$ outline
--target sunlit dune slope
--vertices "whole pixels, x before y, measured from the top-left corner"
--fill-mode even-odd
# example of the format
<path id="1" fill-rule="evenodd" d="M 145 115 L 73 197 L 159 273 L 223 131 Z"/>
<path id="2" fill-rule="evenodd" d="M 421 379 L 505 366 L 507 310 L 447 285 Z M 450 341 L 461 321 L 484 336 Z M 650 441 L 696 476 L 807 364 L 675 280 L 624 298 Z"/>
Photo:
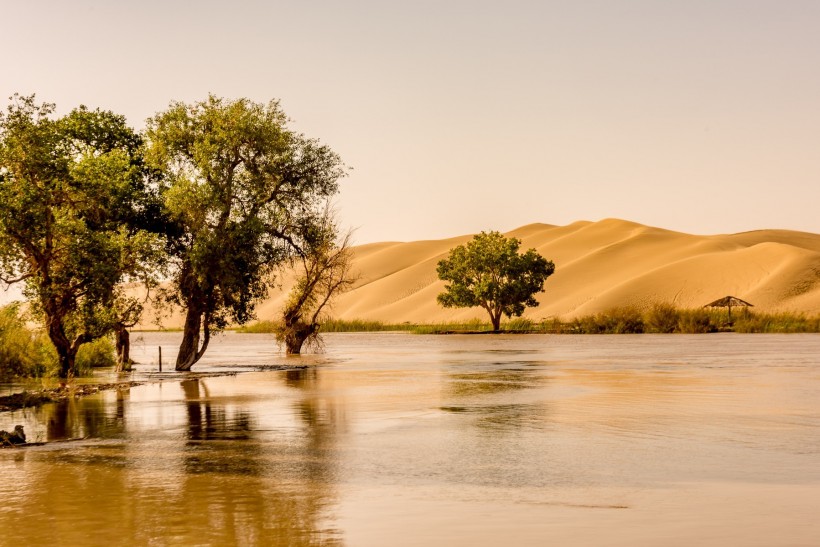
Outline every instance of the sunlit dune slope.
<path id="1" fill-rule="evenodd" d="M 556 316 L 566 318 L 619 306 L 647 307 L 657 302 L 672 303 L 681 307 L 696 307 L 730 294 L 752 302 L 759 311 L 795 311 L 813 314 L 820 313 L 820 235 L 782 230 L 763 230 L 728 235 L 696 236 L 614 219 L 596 222 L 581 221 L 565 226 L 531 224 L 506 233 L 521 239 L 523 249 L 533 248 L 556 264 L 556 273 L 546 281 L 545 292 L 538 297 L 541 306 L 528 310 L 526 316 L 535 319 Z M 336 317 L 370 319 L 392 322 L 433 322 L 483 317 L 482 309 L 448 310 L 436 304 L 436 296 L 444 287 L 435 274 L 436 265 L 453 246 L 466 242 L 472 236 L 462 236 L 444 240 L 369 244 L 356 248 L 355 270 L 361 275 L 355 289 L 339 298 L 333 310 Z M 274 317 L 284 299 L 280 292 L 259 307 L 259 318 Z"/>
<path id="2" fill-rule="evenodd" d="M 549 317 L 569 318 L 620 306 L 648 307 L 655 303 L 671 303 L 680 307 L 698 307 L 723 296 L 734 295 L 755 304 L 756 310 L 769 312 L 790 311 L 820 314 L 820 235 L 782 230 L 764 230 L 726 235 L 698 236 L 651 227 L 616 219 L 607 219 L 597 222 L 580 221 L 566 226 L 531 224 L 506 233 L 522 239 L 522 249 L 533 248 L 556 264 L 556 273 L 547 280 L 544 293 L 537 296 L 541 306 L 528 310 L 525 316 L 536 320 Z M 436 276 L 436 265 L 453 247 L 469 240 L 471 235 L 431 241 L 375 243 L 356 247 L 354 270 L 360 275 L 355 288 L 337 300 L 332 312 L 335 317 L 346 319 L 369 319 L 390 322 L 435 322 L 485 317 L 481 309 L 444 309 L 435 302 L 444 285 Z M 257 307 L 259 319 L 274 319 L 281 308 L 289 282 L 285 276 L 282 290 L 274 291 L 269 299 Z"/>

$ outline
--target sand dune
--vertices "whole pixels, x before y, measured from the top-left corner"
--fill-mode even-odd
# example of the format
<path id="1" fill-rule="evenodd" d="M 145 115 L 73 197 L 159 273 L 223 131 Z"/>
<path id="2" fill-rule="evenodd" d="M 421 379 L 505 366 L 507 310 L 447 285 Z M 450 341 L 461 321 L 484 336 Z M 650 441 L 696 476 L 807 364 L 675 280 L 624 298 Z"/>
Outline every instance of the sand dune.
<path id="1" fill-rule="evenodd" d="M 550 317 L 569 318 L 618 306 L 648 307 L 657 302 L 667 302 L 683 307 L 697 307 L 720 297 L 731 294 L 752 302 L 759 311 L 793 311 L 820 314 L 820 235 L 782 230 L 764 230 L 726 235 L 698 236 L 656 228 L 622 220 L 607 219 L 597 222 L 580 221 L 566 226 L 531 224 L 506 233 L 522 239 L 522 249 L 533 248 L 556 263 L 556 273 L 545 283 L 545 292 L 538 297 L 541 306 L 528 310 L 526 316 L 535 319 Z M 333 315 L 346 319 L 372 319 L 393 322 L 433 322 L 484 317 L 481 309 L 450 310 L 439 307 L 434 299 L 444 286 L 435 273 L 436 265 L 452 247 L 470 240 L 469 235 L 444 240 L 369 244 L 356 248 L 355 268 L 361 277 L 355 288 L 337 300 Z M 283 300 L 282 294 L 275 294 L 259 308 L 259 318 L 274 317 Z"/>
<path id="2" fill-rule="evenodd" d="M 735 234 L 704 236 L 681 233 L 615 219 L 596 222 L 581 221 L 565 226 L 531 224 L 506 233 L 521 239 L 523 249 L 533 248 L 556 264 L 556 273 L 546 281 L 545 292 L 538 295 L 539 307 L 529 309 L 525 316 L 536 320 L 549 317 L 570 318 L 619 306 L 649 307 L 654 303 L 671 303 L 681 307 L 698 307 L 723 296 L 733 295 L 753 303 L 760 312 L 791 311 L 820 314 L 820 234 L 778 230 L 762 230 Z M 435 322 L 486 317 L 481 309 L 445 309 L 436 304 L 436 295 L 444 289 L 436 274 L 436 265 L 453 247 L 470 240 L 471 234 L 442 240 L 367 244 L 355 248 L 355 266 L 359 279 L 354 289 L 337 300 L 333 310 L 334 317 L 346 319 L 369 319 L 390 322 Z M 289 283 L 285 276 L 282 289 L 275 291 L 258 308 L 259 319 L 274 319 L 281 308 Z M 166 322 L 164 326 L 177 326 L 181 319 L 177 316 Z"/>

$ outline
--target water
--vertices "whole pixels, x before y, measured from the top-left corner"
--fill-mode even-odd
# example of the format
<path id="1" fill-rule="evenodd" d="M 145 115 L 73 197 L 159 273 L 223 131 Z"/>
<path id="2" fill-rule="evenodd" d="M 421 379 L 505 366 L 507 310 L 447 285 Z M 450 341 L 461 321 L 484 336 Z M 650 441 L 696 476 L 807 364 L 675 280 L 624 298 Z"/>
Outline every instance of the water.
<path id="1" fill-rule="evenodd" d="M 0 416 L 0 430 L 24 423 L 30 440 L 49 441 L 45 446 L 0 451 L 0 522 L 1 544 L 280 545 L 818 545 L 820 533 L 816 512 L 820 499 L 820 335 L 436 336 L 348 334 L 326 335 L 325 354 L 288 358 L 277 353 L 269 336 L 231 334 L 217 339 L 199 371 L 240 370 L 239 375 L 154 383 Z M 179 334 L 145 334 L 135 347 L 139 378 L 155 370 L 158 344 L 168 367 Z M 261 366 L 306 363 L 306 370 L 253 371 Z"/>

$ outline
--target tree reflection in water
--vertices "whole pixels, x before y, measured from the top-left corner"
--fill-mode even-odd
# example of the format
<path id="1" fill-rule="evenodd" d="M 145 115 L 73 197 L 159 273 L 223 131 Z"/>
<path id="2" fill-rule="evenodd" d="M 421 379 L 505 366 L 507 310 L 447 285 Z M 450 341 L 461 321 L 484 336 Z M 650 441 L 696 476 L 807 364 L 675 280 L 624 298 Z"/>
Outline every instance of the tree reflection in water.
<path id="1" fill-rule="evenodd" d="M 50 442 L 82 438 L 123 438 L 126 433 L 126 422 L 125 409 L 131 388 L 124 387 L 119 389 L 76 399 L 72 397 L 38 407 L 35 413 L 37 423 L 45 425 L 45 441 Z"/>
<path id="2" fill-rule="evenodd" d="M 132 402 L 127 391 L 72 400 L 42 408 L 37 419 L 46 424 L 48 441 L 87 436 L 86 441 L 28 449 L 22 458 L 0 460 L 0 471 L 20 488 L 1 490 L 8 509 L 0 512 L 0 526 L 8 527 L 21 520 L 55 523 L 49 526 L 25 526 L 15 537 L 15 542 L 77 544 L 95 543 L 104 544 L 234 544 L 341 545 L 340 533 L 333 528 L 332 508 L 336 505 L 335 460 L 337 421 L 343 414 L 317 394 L 318 374 L 312 370 L 297 378 L 279 371 L 261 378 L 274 389 L 283 382 L 297 391 L 283 401 L 283 410 L 297 420 L 287 420 L 287 414 L 276 414 L 276 423 L 260 421 L 258 411 L 274 397 L 249 400 L 232 395 L 232 390 L 242 388 L 242 377 L 211 379 L 221 390 L 218 398 L 211 395 L 205 380 L 187 380 L 180 383 L 181 402 L 172 395 L 174 389 L 156 389 L 158 401 L 145 396 L 138 402 Z"/>
<path id="3" fill-rule="evenodd" d="M 187 473 L 230 473 L 246 475 L 258 475 L 260 471 L 260 443 L 253 439 L 252 420 L 249 411 L 244 408 L 237 408 L 230 414 L 224 405 L 214 405 L 203 382 L 197 379 L 181 381 L 181 386 L 185 395 L 187 419 L 186 441 L 184 453 L 184 466 Z"/>
<path id="4" fill-rule="evenodd" d="M 294 400 L 294 410 L 304 423 L 305 431 L 304 456 L 301 460 L 303 467 L 302 471 L 312 485 L 329 484 L 335 481 L 338 437 L 345 432 L 347 422 L 343 403 L 323 392 L 319 369 L 313 367 L 286 371 L 286 384 L 300 392 L 300 396 Z"/>

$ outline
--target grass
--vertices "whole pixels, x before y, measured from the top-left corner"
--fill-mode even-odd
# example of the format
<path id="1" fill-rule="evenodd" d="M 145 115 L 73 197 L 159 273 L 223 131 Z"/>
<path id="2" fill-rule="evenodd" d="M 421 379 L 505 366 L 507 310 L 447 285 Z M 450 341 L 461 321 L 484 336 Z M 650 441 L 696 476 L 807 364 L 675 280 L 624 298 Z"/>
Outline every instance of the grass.
<path id="1" fill-rule="evenodd" d="M 392 331 L 403 331 L 410 330 L 411 324 L 390 324 L 378 321 L 356 320 L 345 320 L 331 319 L 322 323 L 321 328 L 321 332 L 369 332 Z"/>
<path id="2" fill-rule="evenodd" d="M 750 333 L 820 333 L 820 316 L 810 317 L 800 314 L 767 314 L 740 310 L 733 313 L 733 323 L 729 326 L 726 311 L 722 309 L 682 309 L 661 303 L 645 311 L 630 307 L 615 308 L 565 321 L 553 318 L 537 322 L 527 318 L 514 318 L 502 324 L 502 331 L 516 333 L 588 334 L 686 333 L 693 334 L 727 331 Z M 460 322 L 418 323 L 388 323 L 377 321 L 333 319 L 322 324 L 321 332 L 375 332 L 398 331 L 419 334 L 468 333 L 492 332 L 492 328 L 489 322 L 476 319 Z M 275 321 L 261 321 L 236 330 L 247 333 L 275 333 Z"/>
<path id="3" fill-rule="evenodd" d="M 735 332 L 754 333 L 816 333 L 820 332 L 820 316 L 814 317 L 810 317 L 800 314 L 750 314 L 747 316 L 742 316 L 734 322 L 733 328 Z"/>
<path id="4" fill-rule="evenodd" d="M 417 334 L 429 334 L 446 332 L 473 331 L 492 331 L 491 323 L 478 320 L 462 322 L 423 323 L 388 323 L 380 321 L 362 320 L 348 320 L 330 319 L 321 324 L 321 333 L 373 332 L 409 332 Z M 275 333 L 277 324 L 273 321 L 263 320 L 237 328 L 235 332 L 246 333 Z"/>

